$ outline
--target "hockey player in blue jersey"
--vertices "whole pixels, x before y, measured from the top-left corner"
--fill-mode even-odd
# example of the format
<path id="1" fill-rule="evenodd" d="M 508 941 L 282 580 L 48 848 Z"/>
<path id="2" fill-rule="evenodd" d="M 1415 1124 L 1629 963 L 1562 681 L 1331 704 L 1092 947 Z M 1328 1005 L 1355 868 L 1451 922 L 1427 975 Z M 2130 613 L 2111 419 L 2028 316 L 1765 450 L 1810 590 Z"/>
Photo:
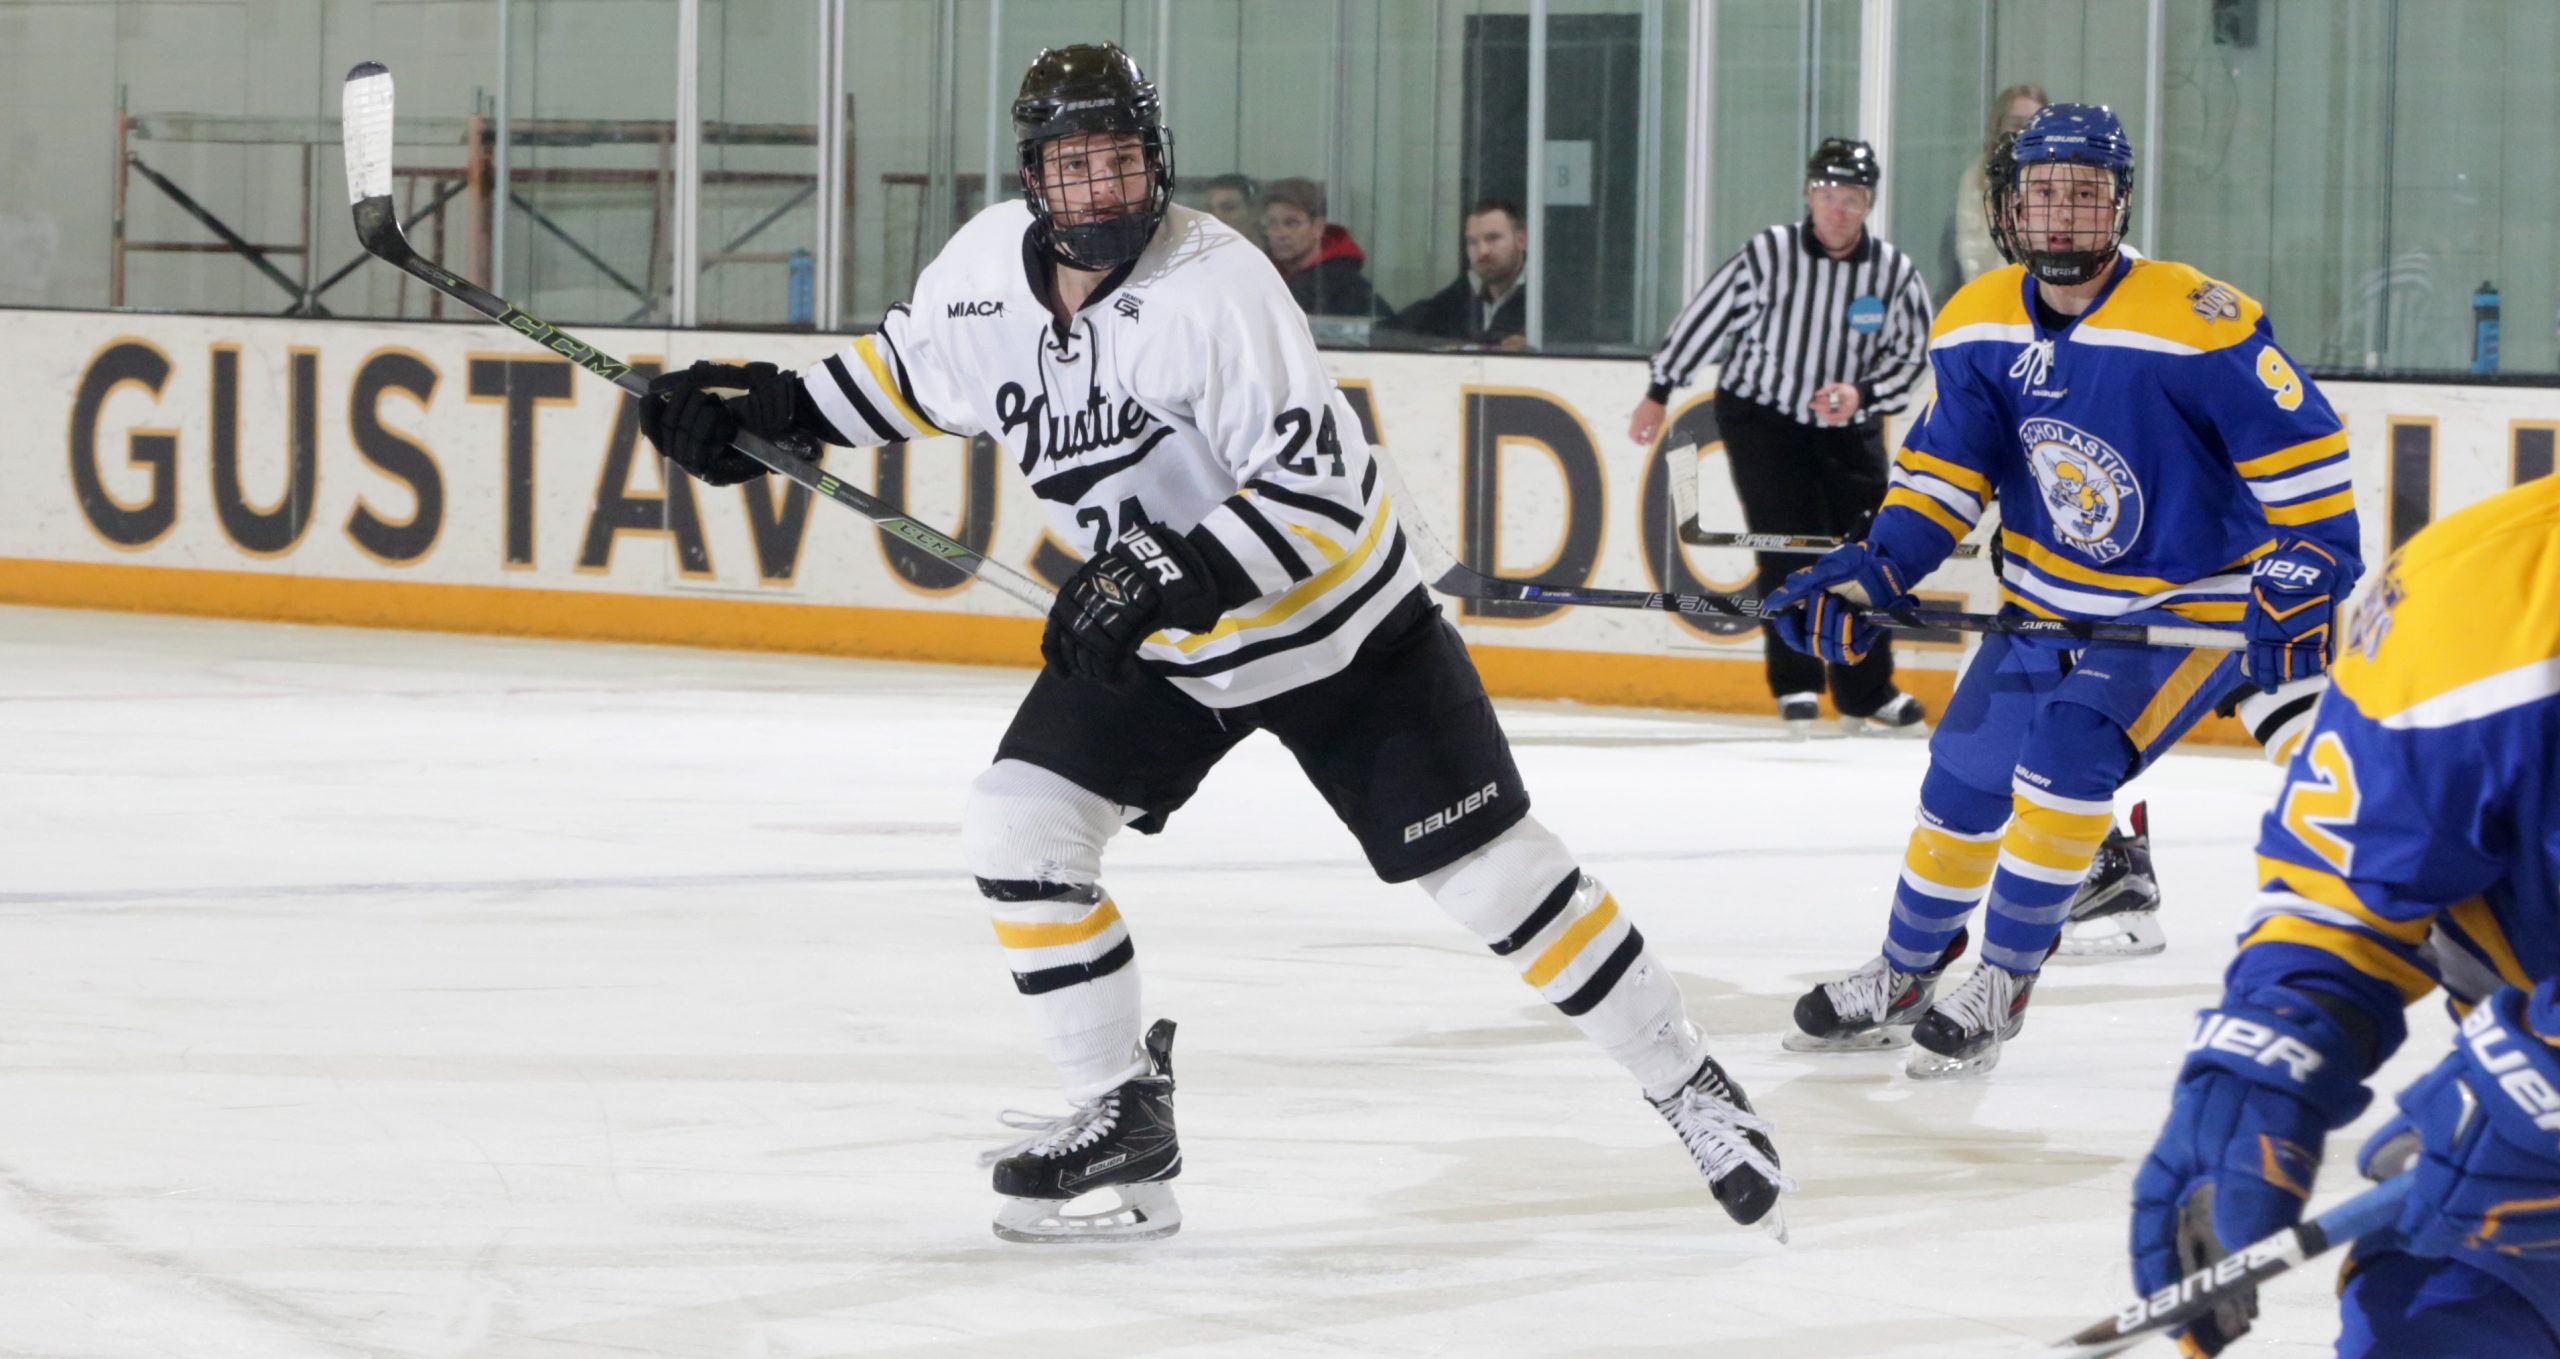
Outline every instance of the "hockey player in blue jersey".
<path id="1" fill-rule="evenodd" d="M 2560 479 L 2544 478 L 2460 511 L 2410 539 L 2357 607 L 2327 696 L 2260 835 L 2260 891 L 2218 1007 L 2200 1016 L 2163 1131 L 2136 1181 L 2132 1241 L 2136 1281 L 2146 1293 L 2299 1219 L 2329 1134 L 2365 1110 L 2370 1077 L 2407 1036 L 2403 1008 L 2440 986 L 2460 1021 L 2449 1056 L 2397 1096 L 2398 1115 L 2366 1143 L 2360 1164 L 2377 1177 L 2415 1156 L 2414 1183 L 2395 1226 L 2356 1243 L 2342 1289 L 2341 1359 L 2423 1355 L 2433 1359 L 2560 1359 Z M 2189 1330 L 2184 1352 L 2212 1355 L 2244 1328 L 2251 1306 L 2239 1300 Z"/>
<path id="2" fill-rule="evenodd" d="M 1797 1051 L 1919 1044 L 1911 1073 L 1927 1077 L 1988 1069 L 2021 1026 L 2030 995 L 2111 820 L 2115 792 L 2245 680 L 2264 691 L 2320 674 L 2331 651 L 2331 614 L 2360 574 L 2360 549 L 2343 426 L 2328 404 L 2277 345 L 2256 301 L 2184 264 L 2126 257 L 2120 247 L 2130 205 L 2134 151 L 2114 113 L 2101 106 L 2058 104 L 2043 109 L 2015 141 L 2014 224 L 2022 262 L 1975 279 L 1940 312 L 1929 346 L 1938 393 L 1899 451 L 1886 500 L 1865 540 L 1835 549 L 1771 594 L 1766 604 L 1789 643 L 1834 660 L 1861 654 L 1877 635 L 1860 610 L 1900 606 L 1996 499 L 2001 511 L 2003 609 L 2026 616 L 2221 626 L 2246 634 L 2245 651 L 2189 650 L 1988 635 L 1972 659 L 1938 728 L 1881 955 L 1847 977 L 1813 988 L 1796 1006 Z M 1976 967 L 1961 986 L 1932 1001 L 1939 978 L 1967 946 L 1969 917 L 1989 898 Z"/>

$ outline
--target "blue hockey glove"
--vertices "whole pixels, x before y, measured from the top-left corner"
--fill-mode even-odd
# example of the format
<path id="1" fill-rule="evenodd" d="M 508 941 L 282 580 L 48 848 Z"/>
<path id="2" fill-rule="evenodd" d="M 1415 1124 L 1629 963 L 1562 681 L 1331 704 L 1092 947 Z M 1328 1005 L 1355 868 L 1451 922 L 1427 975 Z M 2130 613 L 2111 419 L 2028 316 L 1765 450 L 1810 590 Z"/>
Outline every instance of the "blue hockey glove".
<path id="1" fill-rule="evenodd" d="M 2414 1149 L 2416 1178 L 2397 1225 L 2413 1255 L 2447 1256 L 2484 1251 L 2560 1264 L 2560 1041 L 2541 1035 L 2560 1032 L 2560 981 L 2545 980 L 2531 998 L 2511 987 L 2498 992 L 2466 1016 L 2449 1057 L 2398 1096 L 2401 1113 L 2368 1140 L 2360 1161 L 2370 1175 L 2387 1175 Z"/>
<path id="2" fill-rule="evenodd" d="M 2136 1287 L 2147 1296 L 2229 1252 L 2298 1222 L 2321 1161 L 2324 1137 L 2360 1114 L 2372 1097 L 2362 1084 L 2369 1060 L 2338 1019 L 2303 994 L 2267 987 L 2199 1015 L 2166 1124 L 2135 1181 L 2131 1242 Z M 2245 1332 L 2256 1311 L 2255 1293 L 2241 1293 L 2185 1331 L 2193 1348 L 2211 1356 Z"/>
<path id="3" fill-rule="evenodd" d="M 2329 550 L 2305 539 L 2289 539 L 2253 565 L 2251 594 L 2242 623 L 2249 643 L 2242 659 L 2242 676 L 2265 692 L 2285 683 L 2323 673 L 2334 651 L 2333 615 L 2354 583 L 2354 577 Z"/>
<path id="4" fill-rule="evenodd" d="M 1901 570 L 1865 543 L 1847 543 L 1830 551 L 1811 565 L 1792 574 L 1762 601 L 1762 614 L 1789 647 L 1836 664 L 1852 664 L 1862 659 L 1881 636 L 1881 628 L 1861 618 L 1862 610 L 1899 608 L 1911 599 Z"/>

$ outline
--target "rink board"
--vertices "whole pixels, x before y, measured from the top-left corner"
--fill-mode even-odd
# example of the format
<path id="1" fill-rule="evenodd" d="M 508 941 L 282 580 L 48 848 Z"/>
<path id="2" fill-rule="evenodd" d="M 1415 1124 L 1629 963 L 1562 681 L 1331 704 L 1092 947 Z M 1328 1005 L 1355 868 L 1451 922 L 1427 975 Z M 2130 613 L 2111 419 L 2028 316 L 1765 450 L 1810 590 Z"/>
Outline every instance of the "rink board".
<path id="1" fill-rule="evenodd" d="M 0 602 L 1003 664 L 1036 664 L 1037 621 L 1019 606 L 777 478 L 721 490 L 665 479 L 619 391 L 485 325 L 5 311 L 0 356 L 26 380 L 1 454 L 13 493 L 0 507 Z M 1675 543 L 1659 447 L 1700 447 L 1705 522 L 1741 528 L 1705 389 L 1683 392 L 1657 448 L 1634 447 L 1622 427 L 1646 380 L 1639 362 L 1329 351 L 1328 360 L 1374 439 L 1394 454 L 1435 533 L 1477 566 L 1504 574 L 1649 589 L 1741 589 L 1751 576 L 1747 554 Z M 1764 709 L 1757 634 L 1737 620 L 1452 600 L 1451 607 L 1497 693 L 1669 707 Z M 2370 557 L 2445 512 L 2550 469 L 2560 394 L 2549 389 L 2325 383 L 2349 427 Z M 1055 584 L 1089 544 L 1061 539 L 993 439 L 834 451 L 829 467 L 1009 564 Z M 582 335 L 646 371 L 708 357 L 805 365 L 830 349 L 812 336 L 597 328 Z M 1905 640 L 1899 660 L 1914 692 L 1941 699 L 1964 649 L 1952 638 Z M 1935 601 L 1985 611 L 1994 605 L 1987 567 L 1958 562 L 1930 580 Z"/>

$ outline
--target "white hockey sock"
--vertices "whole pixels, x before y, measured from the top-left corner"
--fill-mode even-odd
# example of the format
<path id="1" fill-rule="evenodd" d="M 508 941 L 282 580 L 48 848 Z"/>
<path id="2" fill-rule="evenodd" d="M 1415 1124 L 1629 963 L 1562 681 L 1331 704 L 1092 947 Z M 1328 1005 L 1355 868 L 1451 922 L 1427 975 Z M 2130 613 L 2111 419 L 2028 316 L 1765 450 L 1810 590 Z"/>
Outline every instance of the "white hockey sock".
<path id="1" fill-rule="evenodd" d="M 1078 1103 L 1097 1098 L 1138 1072 L 1142 1022 L 1141 989 L 1132 941 L 1115 905 L 1098 883 L 1100 849 L 1134 810 L 1116 805 L 1050 771 L 1007 759 L 992 766 L 975 781 L 963 820 L 963 843 L 981 891 L 988 899 L 998 940 L 1039 1041 L 1057 1068 L 1067 1096 Z"/>
<path id="2" fill-rule="evenodd" d="M 992 903 L 995 929 L 1016 987 L 1027 1003 L 1034 1029 L 1056 1068 L 1069 1099 L 1080 1103 L 1100 1096 L 1135 1074 L 1142 1026 L 1141 989 L 1130 935 L 1112 900 L 1095 886 L 1064 899 Z"/>
<path id="3" fill-rule="evenodd" d="M 1516 967 L 1527 982 L 1639 1080 L 1649 1097 L 1659 1098 L 1682 1087 L 1704 1056 L 1703 1037 L 1685 1016 L 1676 981 L 1601 884 L 1580 870 L 1559 840 L 1530 817 L 1464 859 L 1421 880 L 1442 907 Z"/>

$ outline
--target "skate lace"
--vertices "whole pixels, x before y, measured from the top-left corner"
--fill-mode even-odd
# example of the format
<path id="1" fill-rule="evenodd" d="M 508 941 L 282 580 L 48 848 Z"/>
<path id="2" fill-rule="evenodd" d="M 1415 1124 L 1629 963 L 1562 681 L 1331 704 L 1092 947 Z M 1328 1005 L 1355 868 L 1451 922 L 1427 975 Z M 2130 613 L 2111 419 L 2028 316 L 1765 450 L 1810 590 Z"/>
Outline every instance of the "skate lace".
<path id="1" fill-rule="evenodd" d="M 1889 1007 L 1909 978 L 1896 970 L 1880 956 L 1848 977 L 1825 985 L 1835 1012 L 1844 1020 L 1881 1023 L 1887 1018 Z"/>
<path id="2" fill-rule="evenodd" d="M 1666 1112 L 1689 1152 L 1712 1184 L 1719 1182 L 1734 1169 L 1748 1165 L 1783 1192 L 1795 1191 L 1796 1183 L 1745 1136 L 1753 1132 L 1770 1139 L 1775 1134 L 1772 1122 L 1717 1097 L 1710 1091 L 1693 1087 L 1684 1091 Z"/>
<path id="3" fill-rule="evenodd" d="M 2005 1011 L 2014 992 L 2014 986 L 2003 984 L 2008 975 L 2005 971 L 1986 963 L 1978 965 L 1960 989 L 1938 1008 L 1972 1032 L 1994 1029 L 2005 1021 Z"/>
<path id="4" fill-rule="evenodd" d="M 1026 1154 L 1046 1159 L 1086 1148 L 1106 1136 L 1116 1127 L 1119 1111 L 1119 1095 L 1116 1090 L 1091 1103 L 1082 1104 L 1065 1114 L 1049 1115 L 1014 1109 L 1003 1110 L 999 1115 L 1000 1123 L 1029 1134 L 1009 1144 L 980 1154 L 978 1161 L 985 1166 L 1016 1155 Z"/>

